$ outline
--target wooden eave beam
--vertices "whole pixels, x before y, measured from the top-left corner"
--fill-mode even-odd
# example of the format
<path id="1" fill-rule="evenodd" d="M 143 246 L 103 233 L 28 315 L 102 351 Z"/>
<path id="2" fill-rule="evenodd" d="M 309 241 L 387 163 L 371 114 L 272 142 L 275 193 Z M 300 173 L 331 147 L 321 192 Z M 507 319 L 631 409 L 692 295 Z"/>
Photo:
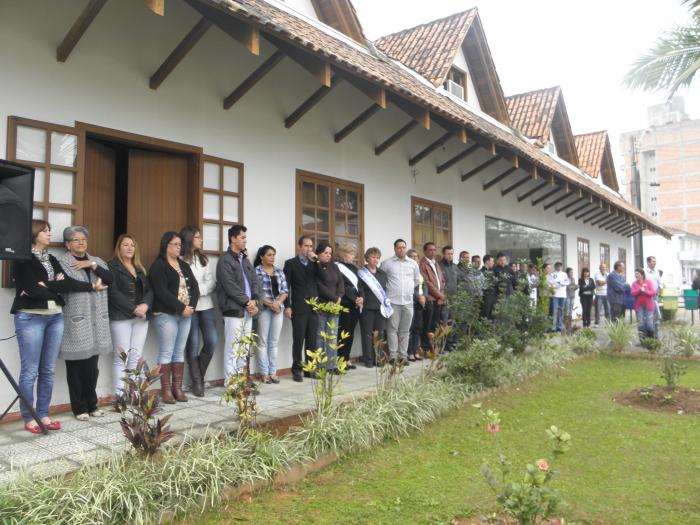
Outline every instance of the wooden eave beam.
<path id="1" fill-rule="evenodd" d="M 174 49 L 157 70 L 150 78 L 149 85 L 150 88 L 156 90 L 168 76 L 196 44 L 206 33 L 214 23 L 203 16 L 197 23 Z"/>
<path id="2" fill-rule="evenodd" d="M 546 180 L 539 184 L 524 193 L 524 194 L 517 197 L 518 202 L 521 202 L 536 193 L 550 184 L 550 181 Z"/>
<path id="3" fill-rule="evenodd" d="M 375 155 L 380 155 L 390 147 L 397 142 L 415 127 L 419 124 L 416 120 L 410 120 L 407 124 L 403 126 L 397 131 L 380 144 L 375 147 Z"/>
<path id="4" fill-rule="evenodd" d="M 388 101 L 395 105 L 410 117 L 425 130 L 431 130 L 431 115 L 429 111 L 400 97 L 390 93 L 388 93 Z"/>
<path id="5" fill-rule="evenodd" d="M 65 62 L 86 31 L 104 6 L 108 0 L 90 0 L 87 5 L 82 11 L 62 41 L 57 48 L 56 53 L 56 58 L 58 62 Z"/>
<path id="6" fill-rule="evenodd" d="M 205 4 L 197 0 L 185 0 L 187 4 L 212 22 L 223 31 L 235 40 L 242 44 L 250 53 L 256 56 L 260 56 L 260 32 L 258 28 L 247 24 L 225 13 L 219 9 Z"/>
<path id="7" fill-rule="evenodd" d="M 583 193 L 579 193 L 578 198 L 575 199 L 570 202 L 559 208 L 555 209 L 555 213 L 558 214 L 562 212 L 579 203 L 588 198 L 587 196 L 582 194 Z"/>
<path id="8" fill-rule="evenodd" d="M 561 191 L 566 188 L 562 186 L 557 186 L 548 192 L 535 199 L 532 200 L 531 205 L 536 206 L 550 197 Z"/>
<path id="9" fill-rule="evenodd" d="M 496 145 L 496 154 L 507 160 L 516 168 L 520 167 L 520 163 L 518 155 L 512 152 L 501 146 Z"/>
<path id="10" fill-rule="evenodd" d="M 511 192 L 515 190 L 526 183 L 531 180 L 530 176 L 526 175 L 525 177 L 515 182 L 510 186 L 501 191 L 501 197 L 505 196 Z"/>
<path id="11" fill-rule="evenodd" d="M 495 177 L 489 181 L 483 184 L 483 190 L 486 191 L 495 185 L 502 181 L 508 177 L 517 170 L 517 166 L 512 166 L 502 173 Z"/>
<path id="12" fill-rule="evenodd" d="M 627 235 L 632 232 L 641 228 L 642 226 L 640 223 L 636 222 L 633 225 L 627 228 L 622 230 L 619 235 Z"/>
<path id="13" fill-rule="evenodd" d="M 633 221 L 631 221 L 619 226 L 613 230 L 613 233 L 618 233 L 618 234 L 633 227 L 637 225 L 637 223 Z"/>
<path id="14" fill-rule="evenodd" d="M 285 55 L 282 51 L 276 50 L 269 58 L 252 73 L 224 99 L 223 104 L 224 109 L 228 110 L 249 91 L 283 59 Z"/>
<path id="15" fill-rule="evenodd" d="M 575 215 L 576 214 L 580 211 L 590 207 L 592 204 L 593 206 L 593 201 L 590 196 L 587 196 L 586 200 L 588 201 L 586 202 L 579 207 L 576 208 L 570 212 L 566 213 L 566 217 L 568 218 Z"/>
<path id="16" fill-rule="evenodd" d="M 618 220 L 609 225 L 600 227 L 604 227 L 606 231 L 609 231 L 617 228 L 623 224 L 629 221 L 629 218 L 625 216 L 618 218 Z"/>
<path id="17" fill-rule="evenodd" d="M 264 37 L 278 49 L 283 52 L 291 59 L 306 70 L 320 82 L 322 86 L 331 87 L 333 74 L 330 63 L 315 56 L 297 47 L 265 33 Z M 384 99 L 384 106 L 387 104 Z"/>
<path id="18" fill-rule="evenodd" d="M 572 192 L 568 183 L 566 183 L 565 186 L 566 193 L 562 196 L 549 202 L 544 205 L 543 210 L 547 210 L 567 199 L 573 195 L 580 195 L 576 192 Z"/>
<path id="19" fill-rule="evenodd" d="M 354 76 L 338 70 L 337 74 L 339 75 L 351 85 L 369 98 L 382 109 L 387 109 L 387 95 L 384 88 L 360 78 Z"/>
<path id="20" fill-rule="evenodd" d="M 295 124 L 336 87 L 339 85 L 342 80 L 339 76 L 334 75 L 331 80 L 331 87 L 320 86 L 316 91 L 293 111 L 284 121 L 285 128 L 289 129 Z"/>
<path id="21" fill-rule="evenodd" d="M 604 215 L 600 218 L 592 220 L 590 224 L 591 227 L 596 226 L 602 223 L 607 222 L 612 218 L 611 215 L 611 210 L 608 209 Z"/>
<path id="22" fill-rule="evenodd" d="M 473 144 L 473 145 L 469 147 L 445 162 L 437 166 L 436 170 L 438 174 L 448 169 L 470 155 L 475 151 L 481 147 L 477 144 Z"/>
<path id="23" fill-rule="evenodd" d="M 605 227 L 619 222 L 621 219 L 620 215 L 618 213 L 614 213 L 612 217 L 608 217 L 608 219 L 597 224 L 596 224 L 599 228 L 603 228 Z"/>
<path id="24" fill-rule="evenodd" d="M 413 166 L 425 158 L 438 148 L 442 146 L 451 139 L 454 135 L 454 131 L 448 131 L 435 141 L 429 145 L 417 154 L 409 159 L 409 166 Z"/>
<path id="25" fill-rule="evenodd" d="M 480 164 L 480 165 L 465 173 L 461 177 L 461 181 L 464 182 L 482 171 L 495 163 L 502 158 L 498 156 L 493 156 L 492 158 L 488 159 Z"/>
<path id="26" fill-rule="evenodd" d="M 602 216 L 608 214 L 608 210 L 607 209 L 603 209 L 596 213 L 590 215 L 583 220 L 584 225 L 585 224 Z"/>
<path id="27" fill-rule="evenodd" d="M 348 124 L 334 135 L 334 140 L 337 144 L 348 136 L 381 109 L 383 109 L 375 103 L 374 103 L 365 110 Z"/>
<path id="28" fill-rule="evenodd" d="M 634 236 L 644 231 L 647 228 L 643 225 L 638 228 L 639 229 L 634 230 L 626 235 L 629 238 Z"/>

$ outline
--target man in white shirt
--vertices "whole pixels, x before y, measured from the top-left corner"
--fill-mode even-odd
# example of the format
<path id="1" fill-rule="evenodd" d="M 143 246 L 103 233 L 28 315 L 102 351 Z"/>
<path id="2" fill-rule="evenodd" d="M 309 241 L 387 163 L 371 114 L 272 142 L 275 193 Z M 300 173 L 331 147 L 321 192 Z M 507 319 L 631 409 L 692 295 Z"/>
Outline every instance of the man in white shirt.
<path id="1" fill-rule="evenodd" d="M 645 269 L 645 277 L 652 282 L 656 294 L 655 301 L 654 324 L 655 337 L 659 339 L 660 317 L 660 310 L 659 299 L 663 285 L 660 272 L 656 267 L 657 262 L 655 256 L 649 256 L 646 258 L 647 266 Z"/>
<path id="2" fill-rule="evenodd" d="M 605 263 L 601 263 L 599 267 L 599 272 L 595 274 L 594 278 L 596 286 L 595 293 L 595 327 L 599 326 L 600 320 L 600 313 L 602 307 L 604 310 L 604 315 L 606 320 L 610 321 L 610 308 L 607 296 L 607 281 L 608 271 Z"/>
<path id="3" fill-rule="evenodd" d="M 394 243 L 395 255 L 382 263 L 381 268 L 388 276 L 386 292 L 393 309 L 393 313 L 389 320 L 387 331 L 387 341 L 391 359 L 396 359 L 398 353 L 399 358 L 407 362 L 409 335 L 413 313 L 413 296 L 415 287 L 419 285 L 420 279 L 420 271 L 417 263 L 406 256 L 407 244 L 403 239 L 397 239 Z"/>
<path id="4" fill-rule="evenodd" d="M 550 285 L 553 289 L 552 303 L 553 305 L 553 318 L 552 329 L 558 332 L 562 330 L 563 324 L 564 308 L 567 295 L 566 290 L 569 283 L 569 279 L 566 273 L 561 270 L 563 265 L 560 261 L 555 264 L 555 271 L 549 275 L 549 279 Z"/>

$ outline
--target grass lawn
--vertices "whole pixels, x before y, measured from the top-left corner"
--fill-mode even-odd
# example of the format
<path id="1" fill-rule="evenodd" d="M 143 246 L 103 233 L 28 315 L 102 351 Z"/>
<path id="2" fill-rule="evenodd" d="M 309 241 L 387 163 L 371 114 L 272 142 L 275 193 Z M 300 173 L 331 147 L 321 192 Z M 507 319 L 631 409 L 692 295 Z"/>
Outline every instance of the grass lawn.
<path id="1" fill-rule="evenodd" d="M 615 394 L 662 381 L 653 360 L 600 357 L 581 360 L 567 368 L 502 392 L 483 401 L 484 408 L 499 410 L 502 419 L 500 440 L 517 473 L 523 471 L 524 463 L 548 456 L 550 450 L 544 430 L 553 423 L 572 433 L 572 447 L 557 464 L 562 474 L 553 482 L 570 506 L 565 513 L 566 518 L 609 525 L 700 524 L 700 417 L 642 411 L 612 402 Z M 494 508 L 492 495 L 479 470 L 485 460 L 495 467 L 498 452 L 493 435 L 488 434 L 476 410 L 468 406 L 398 443 L 388 443 L 370 453 L 348 458 L 288 489 L 260 492 L 249 501 L 231 501 L 219 511 L 193 518 L 191 523 L 211 525 L 232 523 L 285 524 L 331 523 L 336 524 L 439 524 Z M 694 362 L 680 383 L 700 389 L 700 364 Z"/>

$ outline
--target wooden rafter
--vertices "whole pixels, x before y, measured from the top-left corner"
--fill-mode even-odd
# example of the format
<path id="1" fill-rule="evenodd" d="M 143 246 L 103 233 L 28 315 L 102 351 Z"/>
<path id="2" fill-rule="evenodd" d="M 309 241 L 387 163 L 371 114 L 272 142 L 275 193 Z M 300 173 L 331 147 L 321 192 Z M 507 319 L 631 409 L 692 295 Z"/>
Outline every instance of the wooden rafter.
<path id="1" fill-rule="evenodd" d="M 58 62 L 65 62 L 68 58 L 75 47 L 108 0 L 90 0 L 70 29 L 56 50 L 56 58 Z"/>
<path id="2" fill-rule="evenodd" d="M 390 147 L 397 142 L 415 127 L 419 124 L 416 120 L 411 120 L 397 131 L 380 144 L 375 147 L 375 155 L 380 155 Z"/>
<path id="3" fill-rule="evenodd" d="M 628 229 L 637 224 L 634 220 L 632 220 L 620 226 L 619 226 L 613 230 L 613 233 L 619 233 L 627 229 Z"/>
<path id="4" fill-rule="evenodd" d="M 593 210 L 581 216 L 584 224 L 589 222 L 603 215 L 608 213 L 607 208 L 604 207 Z M 578 218 L 575 220 L 579 220 Z"/>
<path id="5" fill-rule="evenodd" d="M 602 202 L 599 201 L 597 206 L 595 206 L 591 209 L 587 209 L 582 213 L 574 217 L 575 220 L 579 220 L 585 217 L 587 217 L 598 212 L 599 211 L 603 208 Z"/>
<path id="6" fill-rule="evenodd" d="M 223 105 L 224 109 L 229 109 L 251 89 L 284 58 L 285 54 L 281 50 L 276 50 L 269 58 L 252 73 L 224 99 Z"/>
<path id="7" fill-rule="evenodd" d="M 539 184 L 524 193 L 524 194 L 517 197 L 518 202 L 521 202 L 536 193 L 550 184 L 550 180 L 544 180 Z"/>
<path id="8" fill-rule="evenodd" d="M 461 175 L 461 181 L 464 182 L 493 164 L 500 160 L 501 158 L 497 156 L 493 156 L 471 170 Z"/>
<path id="9" fill-rule="evenodd" d="M 618 213 L 615 213 L 611 218 L 598 224 L 599 228 L 604 228 L 613 224 L 620 222 L 620 220 L 623 220 Z"/>
<path id="10" fill-rule="evenodd" d="M 514 153 L 501 146 L 495 146 L 496 155 L 497 154 L 507 160 L 516 168 L 520 167 L 520 161 L 518 156 Z"/>
<path id="11" fill-rule="evenodd" d="M 566 213 L 566 217 L 568 218 L 578 213 L 578 212 L 590 207 L 593 203 L 593 202 L 590 196 L 589 195 L 586 199 L 587 201 L 579 207 L 577 207 L 573 210 L 570 212 Z"/>
<path id="12" fill-rule="evenodd" d="M 588 198 L 587 196 L 581 193 L 580 193 L 578 198 L 570 202 L 559 208 L 555 209 L 555 213 L 558 214 L 562 212 L 579 203 Z"/>
<path id="13" fill-rule="evenodd" d="M 285 128 L 289 129 L 295 124 L 336 87 L 339 85 L 342 79 L 336 75 L 334 75 L 331 81 L 331 87 L 322 86 L 316 90 L 313 94 L 298 106 L 285 120 Z"/>
<path id="14" fill-rule="evenodd" d="M 613 214 L 612 210 L 609 206 L 608 208 L 605 215 L 604 213 L 602 217 L 596 219 L 592 219 L 591 222 L 590 226 L 596 226 L 611 219 Z"/>
<path id="15" fill-rule="evenodd" d="M 445 162 L 437 166 L 436 170 L 438 174 L 448 169 L 470 155 L 475 151 L 481 147 L 477 144 L 473 144 L 473 145 L 469 147 Z"/>
<path id="16" fill-rule="evenodd" d="M 565 188 L 562 186 L 556 186 L 550 191 L 532 200 L 531 205 L 536 206 L 550 197 L 559 192 L 563 190 Z"/>
<path id="17" fill-rule="evenodd" d="M 342 76 L 347 82 L 369 98 L 371 100 L 382 109 L 386 109 L 387 105 L 387 95 L 384 88 L 360 78 L 339 71 L 337 74 Z"/>
<path id="18" fill-rule="evenodd" d="M 402 98 L 392 94 L 388 94 L 387 96 L 390 102 L 412 118 L 424 129 L 429 130 L 431 129 L 431 116 L 430 112 L 413 103 L 409 102 Z"/>
<path id="19" fill-rule="evenodd" d="M 438 148 L 442 146 L 451 139 L 454 135 L 453 131 L 448 131 L 435 141 L 429 145 L 417 154 L 409 159 L 409 166 L 413 166 L 425 158 Z"/>
<path id="20" fill-rule="evenodd" d="M 278 49 L 286 54 L 291 59 L 306 70 L 320 82 L 322 86 L 331 87 L 333 74 L 330 63 L 311 54 L 293 45 L 287 43 L 275 37 L 266 34 L 264 37 Z"/>
<path id="21" fill-rule="evenodd" d="M 633 230 L 626 235 L 629 238 L 634 236 L 642 232 L 646 229 L 646 226 L 644 225 L 640 225 L 638 229 L 634 230 Z"/>
<path id="22" fill-rule="evenodd" d="M 489 181 L 483 184 L 483 190 L 485 191 L 502 181 L 508 177 L 517 170 L 517 166 L 512 166 L 502 173 L 495 177 Z"/>
<path id="23" fill-rule="evenodd" d="M 639 225 L 636 221 L 629 225 L 625 226 L 615 231 L 615 232 L 620 234 L 621 235 L 626 235 L 627 232 L 632 231 L 640 226 Z"/>
<path id="24" fill-rule="evenodd" d="M 378 104 L 374 103 L 365 110 L 348 124 L 334 135 L 334 141 L 338 143 L 348 136 L 381 109 L 383 109 Z"/>
<path id="25" fill-rule="evenodd" d="M 501 191 L 501 196 L 505 196 L 511 192 L 515 190 L 526 183 L 531 180 L 529 175 L 515 182 L 510 186 Z"/>
<path id="26" fill-rule="evenodd" d="M 187 4 L 212 22 L 223 31 L 235 40 L 242 44 L 250 53 L 256 56 L 260 55 L 260 33 L 258 29 L 235 18 L 214 7 L 205 4 L 198 0 L 185 0 Z"/>
<path id="27" fill-rule="evenodd" d="M 547 210 L 564 201 L 573 195 L 581 195 L 576 192 L 572 192 L 568 183 L 565 185 L 566 193 L 560 197 L 549 202 L 544 205 L 543 210 Z"/>
<path id="28" fill-rule="evenodd" d="M 629 219 L 626 215 L 626 214 L 622 216 L 624 217 L 619 218 L 618 220 L 607 226 L 605 226 L 605 230 L 608 231 L 615 229 L 619 227 L 623 224 L 629 221 Z"/>
<path id="29" fill-rule="evenodd" d="M 157 70 L 151 77 L 149 83 L 149 87 L 154 90 L 158 88 L 167 77 L 211 27 L 213 24 L 209 19 L 202 17 L 194 27 L 189 32 L 175 48 Z"/>

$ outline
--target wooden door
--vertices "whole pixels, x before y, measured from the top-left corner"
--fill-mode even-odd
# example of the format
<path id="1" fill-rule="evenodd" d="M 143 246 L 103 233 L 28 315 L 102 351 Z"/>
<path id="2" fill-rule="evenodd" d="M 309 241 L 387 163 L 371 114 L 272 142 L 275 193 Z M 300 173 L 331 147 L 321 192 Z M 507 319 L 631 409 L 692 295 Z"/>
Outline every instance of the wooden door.
<path id="1" fill-rule="evenodd" d="M 90 232 L 88 250 L 90 254 L 101 257 L 106 261 L 111 259 L 114 250 L 116 169 L 116 153 L 114 149 L 108 146 L 90 139 L 86 139 L 83 216 L 83 222 Z"/>
<path id="2" fill-rule="evenodd" d="M 140 247 L 142 262 L 148 268 L 158 254 L 160 239 L 163 233 L 170 230 L 178 231 L 192 220 L 192 206 L 187 205 L 191 202 L 191 187 L 188 176 L 192 163 L 188 157 L 159 152 L 131 149 L 129 153 L 127 231 L 135 237 Z"/>

